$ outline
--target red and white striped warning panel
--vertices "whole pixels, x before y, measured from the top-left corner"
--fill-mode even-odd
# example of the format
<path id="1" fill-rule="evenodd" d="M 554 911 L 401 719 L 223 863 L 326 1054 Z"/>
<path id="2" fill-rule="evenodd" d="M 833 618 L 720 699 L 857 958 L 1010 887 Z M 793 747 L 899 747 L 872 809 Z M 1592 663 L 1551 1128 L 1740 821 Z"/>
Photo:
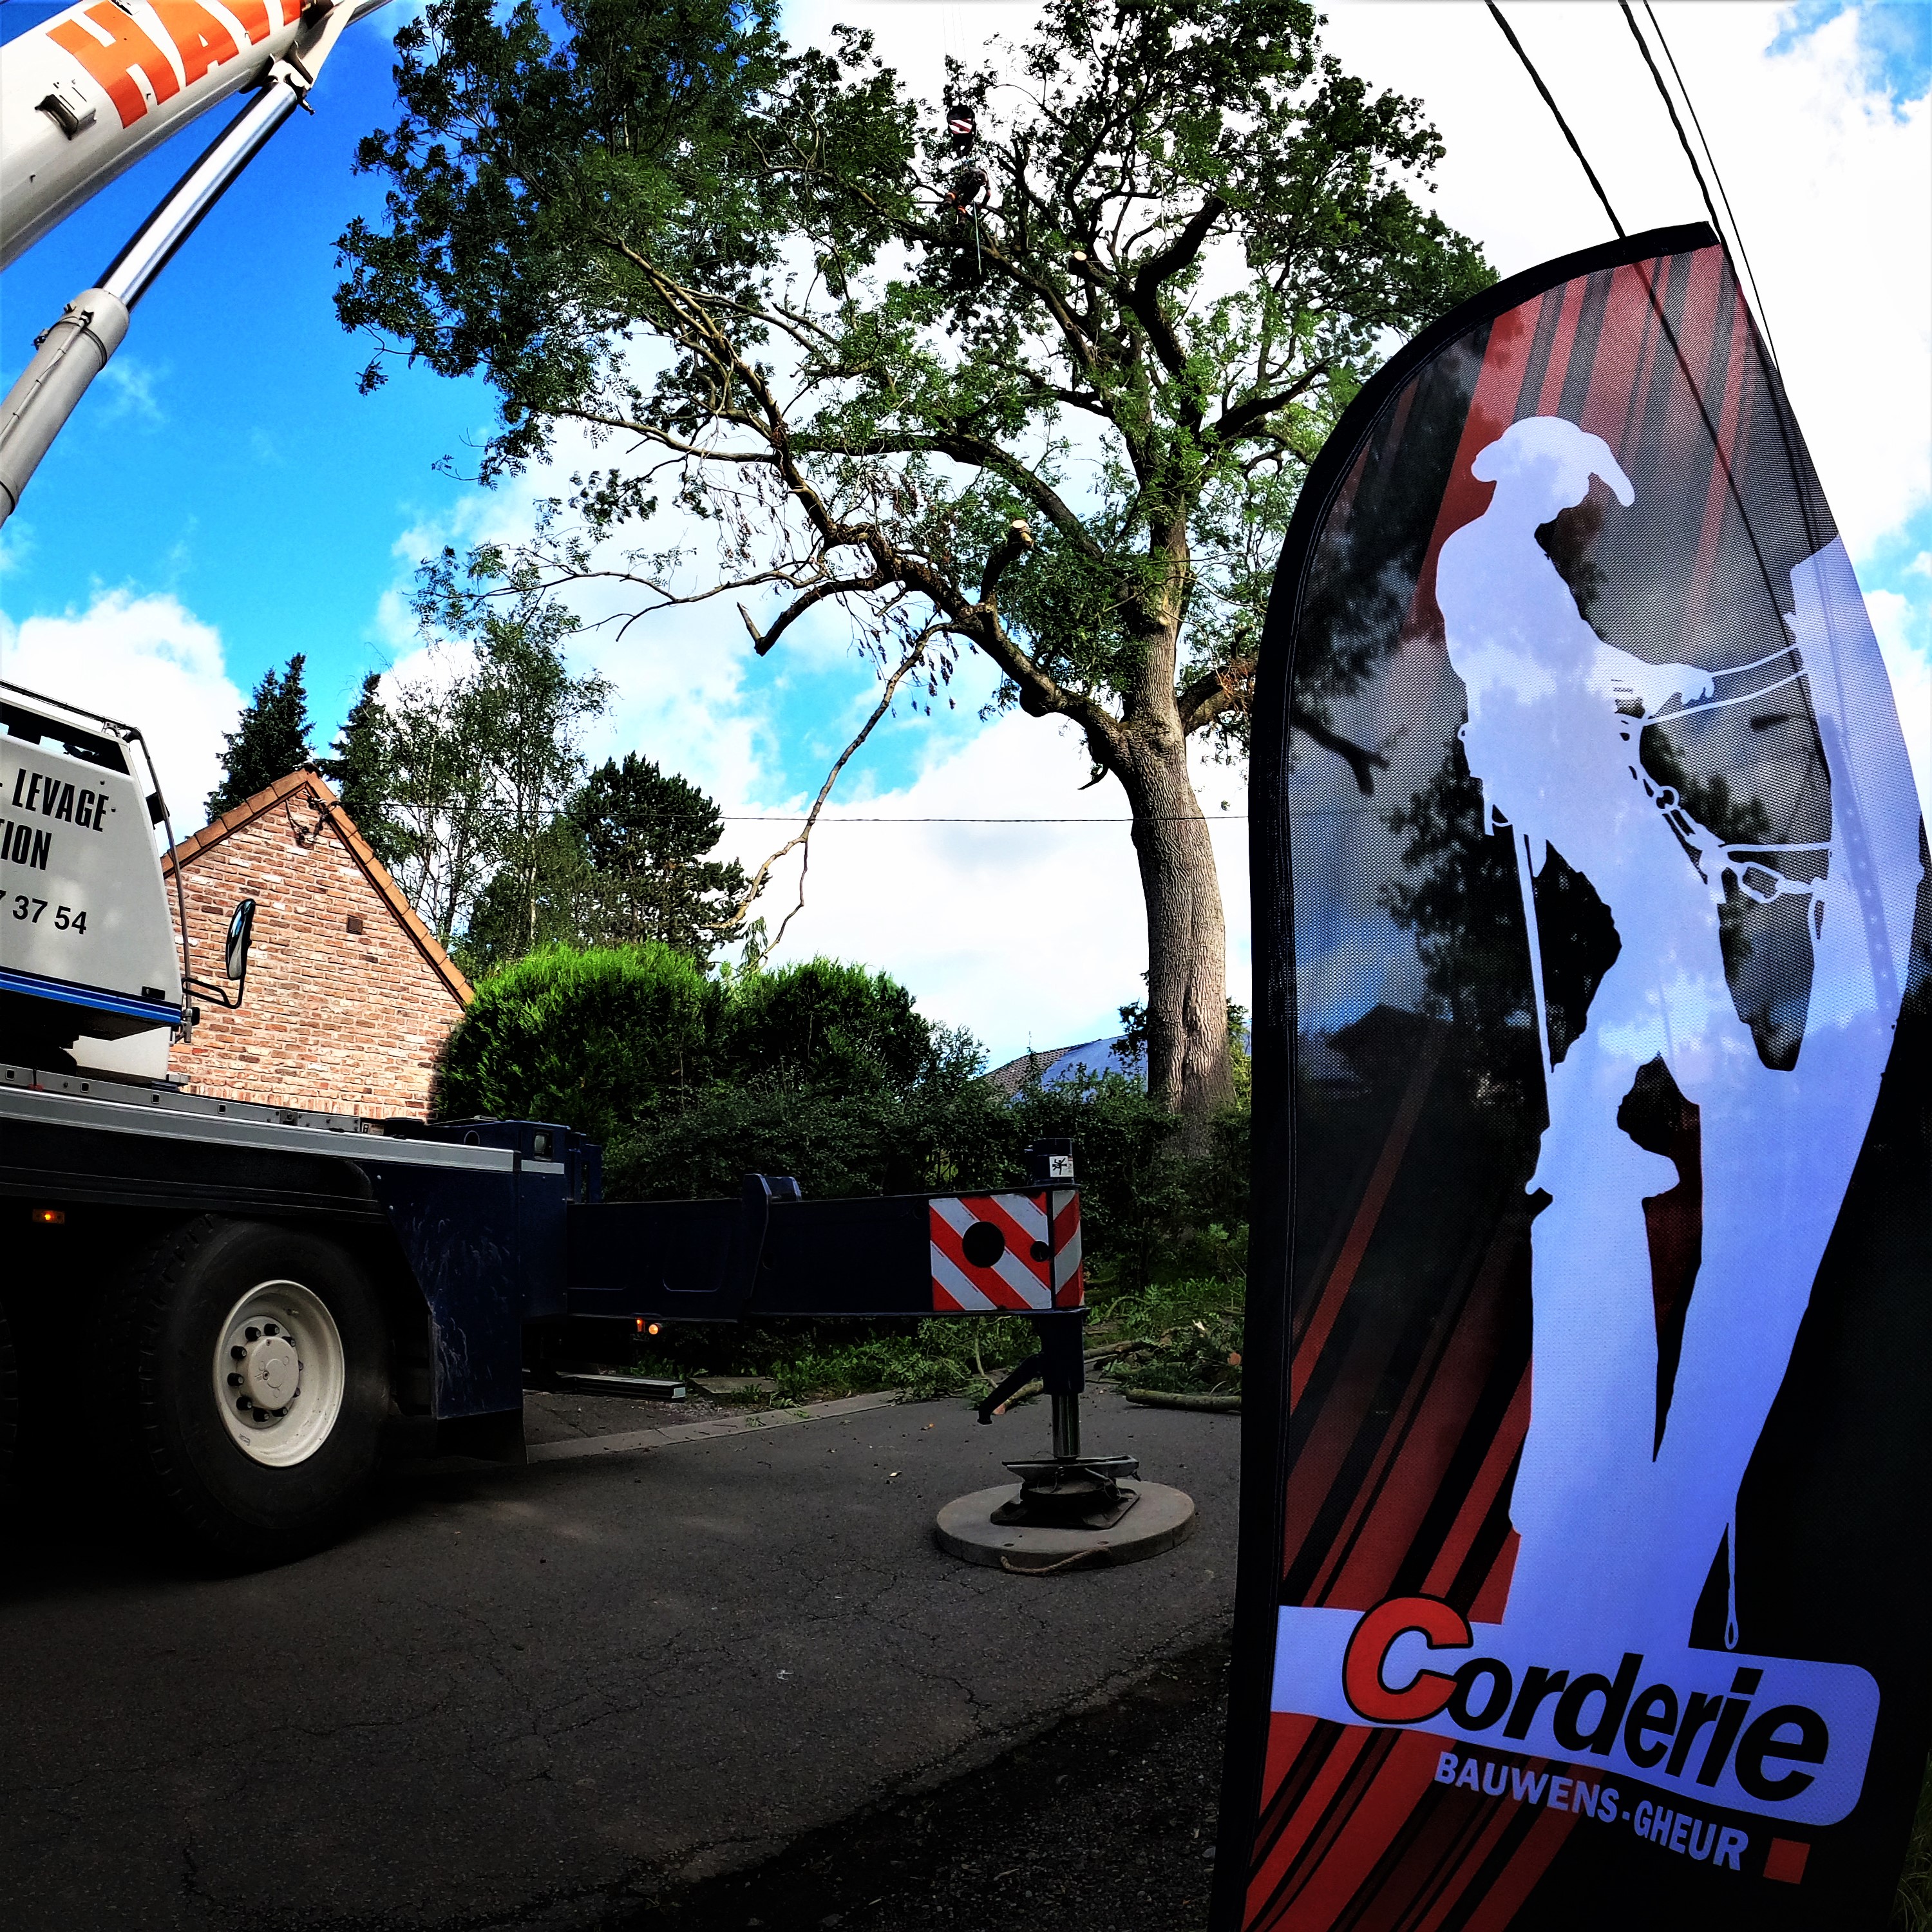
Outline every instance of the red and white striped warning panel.
<path id="1" fill-rule="evenodd" d="M 1049 1194 L 1047 1198 L 1053 1208 L 1051 1240 L 1052 1252 L 1052 1281 L 1055 1306 L 1077 1307 L 1084 1304 L 1084 1281 L 1079 1203 L 1078 1192 L 1069 1195 Z"/>
<path id="2" fill-rule="evenodd" d="M 930 1203 L 930 1240 L 934 1309 L 939 1312 L 1018 1312 L 1078 1306 L 1083 1297 L 1078 1193 L 1054 1189 L 1034 1194 L 1012 1193 L 934 1198 Z"/>

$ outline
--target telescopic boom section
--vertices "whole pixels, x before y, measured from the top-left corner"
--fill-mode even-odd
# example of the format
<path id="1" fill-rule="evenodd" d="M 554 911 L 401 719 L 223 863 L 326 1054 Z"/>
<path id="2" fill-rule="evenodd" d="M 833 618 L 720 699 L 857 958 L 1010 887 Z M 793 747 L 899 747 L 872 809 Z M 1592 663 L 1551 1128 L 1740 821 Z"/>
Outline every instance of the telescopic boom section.
<path id="1" fill-rule="evenodd" d="M 208 210 L 304 98 L 343 29 L 386 0 L 322 0 L 304 10 L 296 0 L 86 0 L 0 50 L 0 266 L 4 266 L 171 134 L 238 92 L 254 86 L 257 96 L 185 175 L 95 285 L 70 302 L 0 406 L 0 523 L 8 518 L 50 442 L 127 333 L 130 310 Z"/>

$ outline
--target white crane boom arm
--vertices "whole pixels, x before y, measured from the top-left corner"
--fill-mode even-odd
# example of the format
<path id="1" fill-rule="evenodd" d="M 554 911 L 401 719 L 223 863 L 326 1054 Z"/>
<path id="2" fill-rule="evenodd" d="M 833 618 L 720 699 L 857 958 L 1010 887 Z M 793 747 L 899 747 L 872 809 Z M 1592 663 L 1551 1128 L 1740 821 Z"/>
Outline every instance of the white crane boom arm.
<path id="1" fill-rule="evenodd" d="M 320 45 L 381 0 L 363 0 L 303 11 L 302 0 L 83 0 L 0 48 L 0 266 L 3 266 L 144 154 L 186 124 L 239 91 L 266 82 L 275 62 L 291 61 L 312 79 Z"/>
<path id="2" fill-rule="evenodd" d="M 88 198 L 158 140 L 253 80 L 261 91 L 187 172 L 94 285 L 71 299 L 62 317 L 37 340 L 35 355 L 0 404 L 0 524 L 8 519 L 50 443 L 126 334 L 131 309 L 221 194 L 299 104 L 344 28 L 386 0 L 316 0 L 303 14 L 290 14 L 301 0 L 216 0 L 222 19 L 199 0 L 86 0 L 0 52 L 0 203 L 8 254 L 16 252 Z M 136 16 L 136 8 L 164 33 L 166 53 Z"/>

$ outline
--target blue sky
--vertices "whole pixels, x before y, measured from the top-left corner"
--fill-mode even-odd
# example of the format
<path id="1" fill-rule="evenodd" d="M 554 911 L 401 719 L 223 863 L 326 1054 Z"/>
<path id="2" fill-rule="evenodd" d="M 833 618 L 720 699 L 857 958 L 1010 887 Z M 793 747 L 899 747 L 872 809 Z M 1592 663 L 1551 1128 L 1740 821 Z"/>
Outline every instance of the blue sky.
<path id="1" fill-rule="evenodd" d="M 492 420 L 491 398 L 481 382 L 448 380 L 392 361 L 386 386 L 367 398 L 356 392 L 368 346 L 334 322 L 334 240 L 355 215 L 380 216 L 380 185 L 351 170 L 356 140 L 394 114 L 387 34 L 400 6 L 346 35 L 316 92 L 317 114 L 294 118 L 205 223 L 140 307 L 128 341 L 67 431 L 4 532 L 4 608 L 14 620 L 86 604 L 104 590 L 170 595 L 220 634 L 229 677 L 244 691 L 296 651 L 307 653 L 313 711 L 326 734 L 340 721 L 368 670 L 383 668 L 404 648 L 392 594 L 409 572 L 394 548 L 404 533 L 475 513 L 477 491 L 436 467 L 447 454 L 461 471 Z M 0 376 L 10 382 L 67 298 L 93 280 L 229 111 L 226 108 L 140 164 L 8 268 L 0 293 Z M 786 795 L 814 778 L 868 674 L 839 660 L 802 679 L 789 669 L 770 682 L 772 737 Z M 7 38 L 58 10 L 36 0 L 0 0 Z M 880 746 L 874 776 L 910 770 L 922 734 Z M 735 630 L 740 620 L 725 604 L 711 620 Z"/>
<path id="2" fill-rule="evenodd" d="M 490 497 L 436 466 L 474 446 L 492 416 L 485 390 L 397 366 L 376 396 L 356 393 L 365 348 L 335 324 L 334 239 L 354 214 L 380 213 L 379 186 L 350 166 L 357 138 L 394 115 L 387 37 L 400 4 L 351 31 L 316 91 L 316 115 L 296 116 L 172 263 L 137 313 L 129 339 L 0 533 L 0 640 L 20 661 L 70 668 L 104 710 L 164 658 L 154 724 L 185 814 L 238 697 L 296 650 L 308 653 L 314 711 L 326 736 L 362 680 L 412 648 L 400 598 L 414 559 L 446 540 L 518 528 L 536 482 Z M 1924 202 L 1930 7 L 1660 5 L 1736 202 L 1798 406 L 1882 628 L 1904 664 L 1932 664 L 1932 505 L 1922 476 L 1924 410 L 1869 386 L 1926 357 Z M 851 828 L 821 838 L 797 941 L 896 969 L 940 1016 L 971 1024 L 998 1054 L 1093 1036 L 1138 988 L 1144 940 L 1126 828 Z M 592 638 L 584 651 L 616 678 L 623 699 L 593 750 L 640 748 L 705 784 L 735 813 L 796 808 L 870 704 L 873 681 L 830 622 L 756 662 L 728 604 L 640 628 L 622 649 Z M 1480 9 L 1334 2 L 1329 43 L 1370 80 L 1424 97 L 1449 143 L 1438 205 L 1507 272 L 1601 238 L 1601 216 Z M 1118 791 L 1077 792 L 1087 770 L 1078 747 L 1031 721 L 978 722 L 990 680 L 976 667 L 962 678 L 958 710 L 883 729 L 841 788 L 854 806 L 902 814 L 1118 813 Z M 1512 10 L 1633 229 L 1702 212 L 1612 8 L 1544 4 Z M 200 147 L 200 129 L 152 156 L 8 268 L 0 284 L 0 381 L 10 382 L 68 297 L 91 282 Z M 801 40 L 854 17 L 936 98 L 936 47 L 1024 28 L 1028 7 L 793 0 L 788 28 Z M 1058 907 L 1064 939 L 1046 965 L 958 938 L 959 908 L 990 894 Z M 1235 996 L 1246 990 L 1244 842 L 1234 825 L 1219 828 Z M 0 29 L 10 37 L 55 10 L 30 0 L 0 0 Z M 734 826 L 734 844 L 754 859 L 786 828 Z M 1208 772 L 1203 794 L 1243 809 L 1238 776 Z"/>

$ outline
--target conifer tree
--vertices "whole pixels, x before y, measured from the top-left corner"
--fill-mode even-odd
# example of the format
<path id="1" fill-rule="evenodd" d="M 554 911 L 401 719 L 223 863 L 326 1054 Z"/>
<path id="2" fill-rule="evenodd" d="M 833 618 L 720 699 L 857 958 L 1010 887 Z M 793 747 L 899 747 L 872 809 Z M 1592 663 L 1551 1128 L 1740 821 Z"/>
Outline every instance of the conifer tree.
<path id="1" fill-rule="evenodd" d="M 699 788 L 632 752 L 592 770 L 566 809 L 590 871 L 584 891 L 586 920 L 597 938 L 622 944 L 658 940 L 707 964 L 714 949 L 735 938 L 742 927 L 739 907 L 748 883 L 740 864 L 707 858 L 723 835 L 723 820 L 714 802 Z"/>
<path id="2" fill-rule="evenodd" d="M 407 842 L 394 816 L 396 790 L 396 758 L 392 722 L 380 699 L 380 673 L 370 672 L 364 678 L 359 697 L 334 741 L 332 756 L 320 761 L 320 770 L 334 788 L 345 812 L 384 868 L 395 872 L 407 854 Z"/>
<path id="3" fill-rule="evenodd" d="M 304 680 L 305 654 L 296 653 L 290 659 L 285 672 L 279 675 L 272 668 L 266 672 L 232 732 L 224 734 L 224 777 L 206 802 L 210 820 L 296 770 L 313 766 L 314 761 Z"/>

